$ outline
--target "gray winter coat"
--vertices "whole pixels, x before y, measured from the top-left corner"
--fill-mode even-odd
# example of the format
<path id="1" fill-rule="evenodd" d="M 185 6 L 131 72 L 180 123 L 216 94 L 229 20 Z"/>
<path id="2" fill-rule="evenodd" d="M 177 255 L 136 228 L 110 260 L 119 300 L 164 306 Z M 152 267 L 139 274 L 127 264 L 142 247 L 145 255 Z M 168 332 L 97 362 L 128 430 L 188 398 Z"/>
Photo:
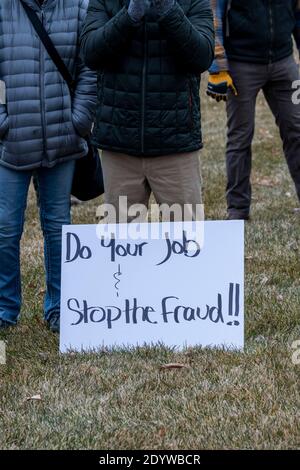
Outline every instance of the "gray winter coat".
<path id="1" fill-rule="evenodd" d="M 20 0 L 0 0 L 0 80 L 5 81 L 6 95 L 6 104 L 0 104 L 0 164 L 14 169 L 23 170 L 45 167 L 53 167 L 56 163 L 79 158 L 87 153 L 87 145 L 84 138 L 91 129 L 96 105 L 96 74 L 84 66 L 79 56 L 79 38 L 88 5 L 88 0 L 45 0 L 41 10 L 38 0 L 25 0 L 38 14 L 51 38 L 77 83 L 75 95 L 71 99 L 68 87 L 53 63 L 28 19 Z"/>

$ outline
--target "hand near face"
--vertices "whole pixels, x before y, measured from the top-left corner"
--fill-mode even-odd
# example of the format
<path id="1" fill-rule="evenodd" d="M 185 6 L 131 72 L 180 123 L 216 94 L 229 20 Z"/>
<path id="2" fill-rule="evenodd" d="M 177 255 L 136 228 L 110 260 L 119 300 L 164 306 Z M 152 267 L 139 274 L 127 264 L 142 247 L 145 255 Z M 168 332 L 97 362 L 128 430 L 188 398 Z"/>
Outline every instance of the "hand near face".
<path id="1" fill-rule="evenodd" d="M 149 0 L 130 0 L 130 2 L 128 8 L 128 13 L 132 20 L 136 21 L 137 22 L 141 21 L 145 14 L 147 7 L 148 9 L 149 4 Z"/>
<path id="2" fill-rule="evenodd" d="M 131 0 L 128 8 L 128 12 L 130 16 L 133 20 L 138 22 L 142 20 L 145 15 L 146 11 L 149 7 L 153 5 L 154 9 L 155 9 L 159 16 L 161 16 L 168 12 L 171 9 L 175 2 L 175 0 Z"/>
<path id="3" fill-rule="evenodd" d="M 160 16 L 165 14 L 166 13 L 171 9 L 175 2 L 175 0 L 153 0 L 153 3 L 155 8 L 157 12 Z"/>

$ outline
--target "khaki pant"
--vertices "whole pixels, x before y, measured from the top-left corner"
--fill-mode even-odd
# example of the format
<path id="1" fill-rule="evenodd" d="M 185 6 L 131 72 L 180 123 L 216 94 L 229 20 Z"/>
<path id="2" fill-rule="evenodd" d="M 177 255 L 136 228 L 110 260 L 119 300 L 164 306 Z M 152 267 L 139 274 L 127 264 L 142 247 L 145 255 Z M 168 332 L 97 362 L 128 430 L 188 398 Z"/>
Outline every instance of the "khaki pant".
<path id="1" fill-rule="evenodd" d="M 105 190 L 105 202 L 114 206 L 116 210 L 120 210 L 119 197 L 126 196 L 128 207 L 137 204 L 142 204 L 148 208 L 150 196 L 152 191 L 158 204 L 170 207 L 176 204 L 181 206 L 181 214 L 185 210 L 185 216 L 179 220 L 193 220 L 201 218 L 196 211 L 201 202 L 201 180 L 199 158 L 199 151 L 158 157 L 138 157 L 107 151 L 102 151 L 102 162 Z M 167 216 L 162 216 L 163 221 L 170 218 Z M 175 220 L 179 219 L 176 215 L 170 217 Z M 127 220 L 131 219 L 127 211 Z M 167 210 L 161 214 L 169 212 Z"/>

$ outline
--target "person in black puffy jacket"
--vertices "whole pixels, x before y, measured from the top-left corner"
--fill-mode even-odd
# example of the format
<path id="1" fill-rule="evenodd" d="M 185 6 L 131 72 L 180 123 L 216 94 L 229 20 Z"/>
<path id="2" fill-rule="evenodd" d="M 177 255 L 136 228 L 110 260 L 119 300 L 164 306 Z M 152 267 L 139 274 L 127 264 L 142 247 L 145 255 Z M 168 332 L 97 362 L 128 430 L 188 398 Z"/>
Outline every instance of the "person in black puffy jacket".
<path id="1" fill-rule="evenodd" d="M 129 205 L 136 203 L 148 204 L 149 196 L 152 189 L 158 203 L 196 204 L 201 202 L 199 166 L 199 150 L 202 146 L 199 89 L 201 74 L 210 67 L 214 54 L 214 32 L 212 11 L 208 0 L 91 0 L 81 38 L 82 54 L 86 65 L 98 72 L 98 99 L 95 127 L 93 133 L 93 143 L 102 149 L 102 160 L 104 175 L 106 202 L 118 205 L 119 196 L 127 196 Z"/>

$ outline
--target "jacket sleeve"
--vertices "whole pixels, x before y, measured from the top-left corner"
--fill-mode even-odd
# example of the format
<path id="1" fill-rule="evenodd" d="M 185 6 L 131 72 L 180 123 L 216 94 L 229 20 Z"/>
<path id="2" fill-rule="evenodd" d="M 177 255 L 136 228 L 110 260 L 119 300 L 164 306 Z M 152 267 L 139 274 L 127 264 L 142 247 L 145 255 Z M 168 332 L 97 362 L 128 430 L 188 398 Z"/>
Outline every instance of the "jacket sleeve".
<path id="1" fill-rule="evenodd" d="M 214 56 L 214 36 L 213 15 L 209 4 L 209 0 L 191 0 L 191 4 L 186 16 L 179 4 L 175 2 L 174 6 L 164 15 L 159 20 L 160 25 L 175 54 L 179 59 L 191 73 L 201 73 L 207 70 L 211 64 Z"/>
<path id="2" fill-rule="evenodd" d="M 72 117 L 73 123 L 76 129 L 81 136 L 86 136 L 91 130 L 94 119 L 95 109 L 96 111 L 97 93 L 97 74 L 84 65 L 83 61 L 79 53 L 78 55 L 76 69 L 76 87 L 72 102 Z M 79 20 L 79 33 L 81 31 L 86 14 L 87 8 L 87 0 L 82 0 L 80 5 Z"/>
<path id="3" fill-rule="evenodd" d="M 224 31 L 226 28 L 228 9 L 232 0 L 210 0 L 213 12 L 216 38 L 215 47 L 215 58 L 212 65 L 209 70 L 210 73 L 217 73 L 222 71 L 226 71 L 229 69 L 228 62 L 224 45 Z"/>
<path id="4" fill-rule="evenodd" d="M 100 69 L 112 62 L 115 57 L 120 56 L 127 46 L 135 30 L 140 26 L 140 22 L 134 22 L 130 17 L 125 6 L 114 16 L 110 17 L 106 9 L 104 0 L 91 0 L 89 5 L 88 12 L 84 27 L 81 36 L 81 44 L 84 60 L 87 66 L 93 69 Z"/>
<path id="5" fill-rule="evenodd" d="M 296 23 L 294 31 L 294 36 L 297 46 L 299 53 L 300 51 L 300 0 L 296 0 L 295 3 L 295 15 Z"/>

